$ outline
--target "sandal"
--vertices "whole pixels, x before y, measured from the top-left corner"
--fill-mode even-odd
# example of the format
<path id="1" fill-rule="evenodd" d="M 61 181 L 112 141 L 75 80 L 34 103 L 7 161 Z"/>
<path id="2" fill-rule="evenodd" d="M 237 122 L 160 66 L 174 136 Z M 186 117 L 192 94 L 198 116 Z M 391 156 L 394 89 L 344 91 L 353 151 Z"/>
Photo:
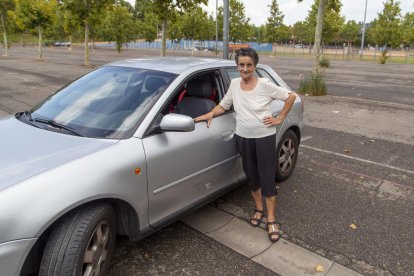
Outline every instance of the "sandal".
<path id="1" fill-rule="evenodd" d="M 261 221 L 261 220 L 263 216 L 264 211 L 261 211 L 256 209 L 254 210 L 255 212 L 255 216 L 254 218 L 250 218 L 250 224 L 254 227 L 258 227 L 260 225 Z M 261 218 L 257 218 L 258 213 L 261 213 L 262 214 Z M 256 224 L 252 223 L 254 222 L 258 223 Z"/>
<path id="2" fill-rule="evenodd" d="M 280 235 L 279 231 L 275 231 L 275 229 L 273 225 L 276 225 L 275 221 L 271 222 L 268 222 L 267 225 L 272 225 L 272 229 L 273 231 L 268 233 L 270 241 L 275 242 L 279 240 L 280 236 Z M 275 236 L 273 235 L 277 235 L 277 238 L 272 238 L 272 236 Z"/>

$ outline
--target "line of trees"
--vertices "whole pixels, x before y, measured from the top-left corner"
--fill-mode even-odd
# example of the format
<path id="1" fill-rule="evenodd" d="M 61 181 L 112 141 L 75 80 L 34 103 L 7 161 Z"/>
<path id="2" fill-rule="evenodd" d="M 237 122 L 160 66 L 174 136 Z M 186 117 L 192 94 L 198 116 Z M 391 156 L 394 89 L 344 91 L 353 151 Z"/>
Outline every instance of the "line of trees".
<path id="1" fill-rule="evenodd" d="M 134 6 L 124 0 L 0 0 L 1 29 L 3 34 L 3 46 L 7 56 L 10 45 L 6 35 L 29 33 L 38 36 L 39 53 L 37 58 L 42 59 L 42 43 L 43 39 L 58 40 L 68 37 L 72 40 L 72 36 L 84 37 L 85 47 L 85 65 L 89 65 L 89 41 L 92 40 L 92 52 L 94 40 L 115 41 L 118 53 L 126 42 L 142 39 L 148 42 L 154 42 L 158 37 L 158 32 L 162 30 L 162 47 L 161 56 L 165 56 L 166 40 L 170 39 L 175 43 L 184 38 L 202 41 L 215 39 L 215 16 L 201 9 L 209 0 L 190 0 L 184 1 L 162 0 L 137 0 Z M 276 0 L 269 5 L 270 15 L 264 25 L 256 26 L 250 23 L 242 0 L 230 0 L 230 15 L 229 38 L 235 42 L 270 42 L 287 43 L 295 36 L 296 43 L 305 44 L 314 44 L 320 6 L 323 4 L 323 16 L 320 39 L 322 44 L 354 43 L 354 45 L 361 45 L 361 25 L 353 20 L 346 21 L 341 14 L 342 5 L 340 0 L 315 0 L 311 7 L 305 20 L 296 22 L 292 28 L 283 24 L 284 16 Z M 365 45 L 375 45 L 397 47 L 403 42 L 413 45 L 414 39 L 414 12 L 402 16 L 399 1 L 387 0 L 384 3 L 384 10 L 371 22 L 366 30 Z M 223 40 L 223 8 L 219 6 L 217 19 L 219 28 L 218 39 Z"/>

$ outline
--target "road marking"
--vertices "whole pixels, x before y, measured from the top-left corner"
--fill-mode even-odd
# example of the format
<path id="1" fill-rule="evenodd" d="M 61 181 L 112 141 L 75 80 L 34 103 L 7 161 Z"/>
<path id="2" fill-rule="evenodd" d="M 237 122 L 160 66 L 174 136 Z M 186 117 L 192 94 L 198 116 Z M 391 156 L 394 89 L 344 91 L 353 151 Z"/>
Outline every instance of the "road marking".
<path id="1" fill-rule="evenodd" d="M 404 169 L 397 167 L 392 166 L 385 164 L 379 163 L 372 161 L 359 158 L 342 154 L 337 153 L 321 149 L 308 146 L 301 144 L 300 147 L 311 149 L 329 154 L 333 154 L 334 155 L 344 157 L 350 159 L 355 160 L 380 166 L 400 171 L 407 173 L 414 174 L 414 171 L 412 171 Z"/>
<path id="2" fill-rule="evenodd" d="M 301 142 L 308 140 L 312 138 L 312 136 L 307 136 L 303 138 L 302 137 Z"/>
<path id="3" fill-rule="evenodd" d="M 330 165 L 325 164 L 315 161 L 311 160 L 311 162 L 316 164 L 332 168 L 347 172 L 361 176 L 373 179 L 378 180 L 389 183 L 395 185 L 403 187 L 409 189 L 414 190 L 414 188 L 412 187 L 407 186 L 393 182 L 387 180 L 374 177 L 359 173 L 344 169 Z"/>
<path id="4" fill-rule="evenodd" d="M 412 105 L 403 104 L 399 103 L 391 102 L 385 102 L 373 100 L 364 99 L 360 98 L 343 96 L 329 95 L 332 97 L 344 99 L 355 100 L 362 101 L 360 102 L 376 103 L 381 105 L 394 106 L 400 106 L 408 108 L 414 108 L 414 106 Z"/>

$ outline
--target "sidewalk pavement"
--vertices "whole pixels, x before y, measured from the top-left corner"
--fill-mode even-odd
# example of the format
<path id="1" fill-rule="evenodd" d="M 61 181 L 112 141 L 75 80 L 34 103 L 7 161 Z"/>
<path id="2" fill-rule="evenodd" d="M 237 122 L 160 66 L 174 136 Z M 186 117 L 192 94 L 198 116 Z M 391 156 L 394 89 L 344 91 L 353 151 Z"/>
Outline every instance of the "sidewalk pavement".
<path id="1" fill-rule="evenodd" d="M 253 227 L 248 223 L 229 214 L 211 206 L 207 205 L 185 217 L 181 221 L 193 228 L 225 245 L 243 255 L 271 270 L 283 276 L 319 275 L 334 276 L 356 276 L 361 274 L 347 268 L 281 238 L 278 242 L 272 243 L 268 237 L 267 231 L 258 227 Z M 316 268 L 322 266 L 324 271 L 317 271 Z"/>

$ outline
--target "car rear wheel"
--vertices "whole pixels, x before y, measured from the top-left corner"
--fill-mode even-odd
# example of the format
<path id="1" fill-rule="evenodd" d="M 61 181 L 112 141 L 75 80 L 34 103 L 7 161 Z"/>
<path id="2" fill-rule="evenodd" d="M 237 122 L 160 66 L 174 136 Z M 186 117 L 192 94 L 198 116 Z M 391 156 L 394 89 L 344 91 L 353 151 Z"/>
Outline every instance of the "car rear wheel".
<path id="1" fill-rule="evenodd" d="M 116 230 L 116 219 L 114 210 L 111 205 L 104 203 L 95 203 L 77 208 L 67 214 L 58 221 L 47 243 L 42 259 L 39 274 L 40 276 L 65 275 L 74 275 L 93 276 L 105 275 L 110 263 L 115 242 Z"/>
<path id="2" fill-rule="evenodd" d="M 294 169 L 297 160 L 298 148 L 298 140 L 296 134 L 291 130 L 287 130 L 283 135 L 280 141 L 277 146 L 278 159 L 275 177 L 276 181 L 283 181 L 287 179 L 292 173 Z"/>

